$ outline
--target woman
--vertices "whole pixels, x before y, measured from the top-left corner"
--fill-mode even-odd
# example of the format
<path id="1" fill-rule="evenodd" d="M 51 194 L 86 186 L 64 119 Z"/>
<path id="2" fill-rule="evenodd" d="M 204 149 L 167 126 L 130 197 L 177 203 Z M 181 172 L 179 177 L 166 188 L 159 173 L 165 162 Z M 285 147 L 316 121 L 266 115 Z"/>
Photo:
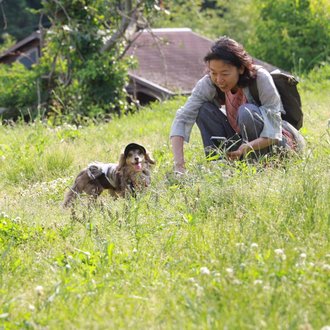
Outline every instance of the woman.
<path id="1" fill-rule="evenodd" d="M 240 44 L 227 37 L 222 37 L 213 44 L 209 53 L 205 56 L 204 60 L 207 64 L 209 73 L 198 81 L 185 105 L 178 110 L 171 129 L 171 140 L 174 157 L 174 170 L 182 174 L 185 170 L 185 165 L 183 149 L 184 141 L 188 142 L 193 125 L 196 122 L 200 130 L 206 155 L 210 155 L 210 151 L 226 146 L 226 154 L 229 159 L 240 159 L 250 152 L 261 155 L 272 152 L 274 145 L 281 146 L 287 149 L 297 149 L 303 147 L 297 143 L 302 141 L 302 137 L 294 127 L 280 118 L 283 111 L 283 106 L 279 95 L 272 78 L 266 69 L 254 66 L 252 59 Z M 261 105 L 257 106 L 248 88 L 252 83 L 256 80 Z M 220 144 L 220 139 L 217 140 L 214 136 L 227 140 L 226 144 Z M 226 114 L 220 110 L 221 105 L 225 105 Z"/>

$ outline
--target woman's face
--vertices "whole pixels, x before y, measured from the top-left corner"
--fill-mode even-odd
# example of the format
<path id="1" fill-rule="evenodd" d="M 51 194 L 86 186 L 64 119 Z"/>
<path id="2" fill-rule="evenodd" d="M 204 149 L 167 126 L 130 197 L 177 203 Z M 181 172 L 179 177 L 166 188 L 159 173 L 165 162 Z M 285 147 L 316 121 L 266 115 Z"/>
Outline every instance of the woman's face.
<path id="1" fill-rule="evenodd" d="M 238 90 L 237 84 L 239 79 L 239 75 L 244 72 L 244 67 L 238 68 L 235 66 L 227 63 L 221 60 L 211 60 L 208 62 L 208 66 L 210 73 L 211 81 L 224 92 L 232 91 L 234 93 Z"/>

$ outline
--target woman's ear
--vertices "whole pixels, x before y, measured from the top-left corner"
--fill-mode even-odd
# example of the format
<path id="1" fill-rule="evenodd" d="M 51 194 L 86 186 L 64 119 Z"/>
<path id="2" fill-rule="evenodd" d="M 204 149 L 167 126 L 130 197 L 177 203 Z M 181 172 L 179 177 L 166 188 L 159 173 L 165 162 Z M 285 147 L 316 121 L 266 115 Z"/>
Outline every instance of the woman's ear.
<path id="1" fill-rule="evenodd" d="M 154 163 L 155 165 L 155 161 L 153 160 L 148 152 L 146 152 L 145 157 L 146 162 L 153 165 Z"/>
<path id="2" fill-rule="evenodd" d="M 122 170 L 126 163 L 126 158 L 123 152 L 120 156 L 117 168 L 117 172 L 120 172 Z"/>
<path id="3" fill-rule="evenodd" d="M 242 65 L 238 70 L 239 74 L 242 75 L 244 73 L 245 69 L 246 68 Z"/>

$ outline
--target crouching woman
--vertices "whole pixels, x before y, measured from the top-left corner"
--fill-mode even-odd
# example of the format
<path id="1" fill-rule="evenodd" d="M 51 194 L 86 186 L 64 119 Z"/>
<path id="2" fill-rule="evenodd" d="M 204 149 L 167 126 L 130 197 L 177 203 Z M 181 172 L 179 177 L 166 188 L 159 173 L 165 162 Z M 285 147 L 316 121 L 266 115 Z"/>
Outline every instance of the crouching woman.
<path id="1" fill-rule="evenodd" d="M 170 135 L 174 159 L 174 170 L 181 173 L 185 172 L 184 147 L 184 141 L 189 142 L 192 127 L 196 123 L 201 133 L 204 149 L 207 156 L 226 145 L 226 156 L 233 160 L 243 158 L 248 152 L 258 156 L 273 152 L 275 146 L 300 152 L 304 145 L 304 139 L 296 129 L 287 122 L 281 119 L 281 114 L 284 110 L 281 100 L 270 73 L 262 67 L 254 65 L 252 59 L 241 45 L 234 40 L 227 37 L 222 37 L 212 45 L 211 49 L 204 59 L 208 68 L 208 74 L 198 81 L 186 103 L 177 112 L 173 122 Z M 253 98 L 248 87 L 256 83 L 259 95 L 260 105 Z M 224 105 L 226 113 L 219 109 Z M 226 140 L 225 144 L 220 142 Z"/>

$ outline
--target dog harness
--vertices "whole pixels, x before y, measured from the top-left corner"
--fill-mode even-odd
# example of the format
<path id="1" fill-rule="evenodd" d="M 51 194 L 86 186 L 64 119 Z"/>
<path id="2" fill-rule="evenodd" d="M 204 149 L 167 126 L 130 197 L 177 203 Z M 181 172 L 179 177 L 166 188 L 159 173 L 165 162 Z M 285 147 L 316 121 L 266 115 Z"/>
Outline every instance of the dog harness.
<path id="1" fill-rule="evenodd" d="M 113 187 L 111 188 L 117 189 L 119 185 L 119 181 L 117 171 L 117 167 L 118 165 L 113 163 L 109 163 L 93 162 L 88 165 L 88 175 L 92 180 L 96 180 L 97 179 L 99 181 L 103 188 L 108 188 Z"/>

